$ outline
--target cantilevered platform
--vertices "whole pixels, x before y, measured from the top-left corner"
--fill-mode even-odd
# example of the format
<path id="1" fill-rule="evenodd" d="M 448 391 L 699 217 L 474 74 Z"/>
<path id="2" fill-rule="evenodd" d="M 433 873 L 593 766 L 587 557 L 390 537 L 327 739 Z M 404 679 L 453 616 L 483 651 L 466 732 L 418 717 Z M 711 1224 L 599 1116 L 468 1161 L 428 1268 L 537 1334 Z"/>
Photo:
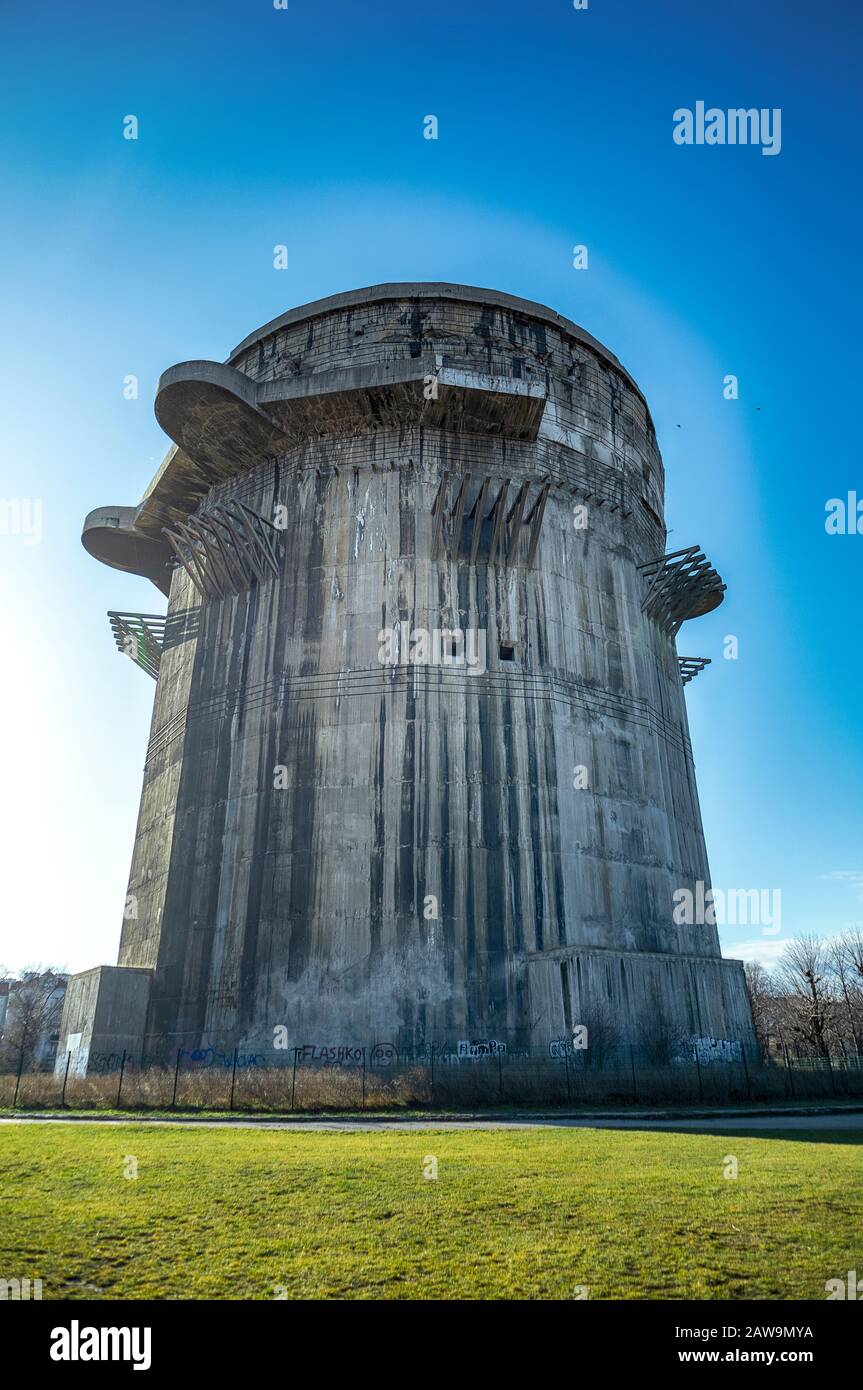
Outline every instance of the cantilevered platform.
<path id="1" fill-rule="evenodd" d="M 548 382 L 538 378 L 505 376 L 451 365 L 423 339 L 426 301 L 474 302 L 479 320 L 493 305 L 510 312 L 527 325 L 548 324 L 590 352 L 644 402 L 642 394 L 616 357 L 589 333 L 546 306 L 496 291 L 433 282 L 383 284 L 329 297 L 288 311 L 244 339 L 225 363 L 202 360 L 179 363 L 160 378 L 155 405 L 156 418 L 174 443 L 138 506 L 97 507 L 85 520 L 81 541 L 90 554 L 111 567 L 147 577 L 166 595 L 176 557 L 163 528 L 174 529 L 196 511 L 214 484 L 254 468 L 266 458 L 294 445 L 338 431 L 342 434 L 421 425 L 468 436 L 494 435 L 517 441 L 547 440 L 566 445 L 570 439 L 548 407 Z M 412 304 L 410 353 L 361 364 L 257 381 L 235 366 L 286 328 L 320 319 L 342 309 L 361 311 L 396 299 Z"/>

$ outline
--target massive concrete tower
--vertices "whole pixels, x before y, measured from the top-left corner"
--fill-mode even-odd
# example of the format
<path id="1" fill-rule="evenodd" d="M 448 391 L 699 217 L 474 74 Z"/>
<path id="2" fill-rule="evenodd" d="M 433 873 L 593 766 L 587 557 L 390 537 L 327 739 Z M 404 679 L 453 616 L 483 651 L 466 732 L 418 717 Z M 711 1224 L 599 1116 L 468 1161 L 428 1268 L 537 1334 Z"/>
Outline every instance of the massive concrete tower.
<path id="1" fill-rule="evenodd" d="M 155 414 L 174 444 L 138 507 L 105 507 L 87 516 L 82 541 L 91 554 L 113 567 L 148 576 L 168 598 L 168 616 L 112 613 L 116 642 L 158 681 L 118 964 L 74 977 L 60 1047 L 72 1046 L 82 1071 L 95 1051 L 168 1052 L 176 1046 L 268 1046 L 283 1023 L 292 1045 L 390 1043 L 401 1049 L 487 1038 L 515 1050 L 540 1050 L 581 1023 L 626 1042 L 657 1034 L 750 1040 L 751 1021 L 740 963 L 721 959 L 715 926 L 675 923 L 675 894 L 709 881 L 682 686 L 705 663 L 676 654 L 679 626 L 721 603 L 724 585 L 696 546 L 666 555 L 662 464 L 645 398 L 614 356 L 581 328 L 543 306 L 480 288 L 424 283 L 379 285 L 295 308 L 245 339 L 226 362 L 190 361 L 169 369 L 159 383 Z"/>

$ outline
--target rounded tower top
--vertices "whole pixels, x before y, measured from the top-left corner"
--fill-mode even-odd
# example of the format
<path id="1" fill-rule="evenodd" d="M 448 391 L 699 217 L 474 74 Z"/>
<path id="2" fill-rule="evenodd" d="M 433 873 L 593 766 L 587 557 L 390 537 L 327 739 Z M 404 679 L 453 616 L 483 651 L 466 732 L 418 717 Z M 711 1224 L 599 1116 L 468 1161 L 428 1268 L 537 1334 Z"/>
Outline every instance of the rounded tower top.
<path id="1" fill-rule="evenodd" d="M 607 496 L 613 509 L 624 506 L 626 489 L 639 496 L 655 527 L 657 545 L 663 545 L 662 464 L 647 403 L 637 385 L 613 353 L 584 329 L 545 305 L 496 290 L 442 282 L 392 282 L 347 291 L 292 308 L 246 336 L 225 361 L 189 360 L 169 367 L 158 381 L 155 416 L 173 444 L 137 507 L 100 508 L 86 519 L 83 540 L 89 552 L 110 566 L 145 575 L 167 593 L 172 528 L 186 524 L 215 484 L 255 469 L 264 461 L 326 436 L 350 441 L 382 430 L 419 427 L 457 439 L 498 438 L 539 448 L 548 474 L 569 487 L 589 474 L 589 492 Z"/>
<path id="2" fill-rule="evenodd" d="M 642 401 L 646 399 L 635 381 L 616 356 L 602 343 L 579 325 L 544 304 L 501 291 L 456 283 L 419 281 L 415 282 L 388 282 L 331 295 L 288 310 L 249 334 L 233 350 L 226 362 L 232 366 L 237 358 L 281 330 L 312 319 L 342 310 L 365 307 L 393 300 L 435 301 L 448 300 L 502 309 L 551 326 L 568 335 L 592 351 L 623 376 Z"/>

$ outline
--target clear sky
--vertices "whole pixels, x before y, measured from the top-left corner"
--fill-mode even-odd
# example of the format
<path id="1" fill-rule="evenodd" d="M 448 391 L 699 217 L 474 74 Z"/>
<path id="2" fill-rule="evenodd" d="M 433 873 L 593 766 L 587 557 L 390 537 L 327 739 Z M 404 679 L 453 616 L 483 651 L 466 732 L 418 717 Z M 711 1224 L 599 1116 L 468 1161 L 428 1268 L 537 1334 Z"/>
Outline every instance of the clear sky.
<path id="1" fill-rule="evenodd" d="M 164 611 L 164 600 L 148 582 L 99 566 L 79 544 L 82 518 L 95 505 L 136 503 L 168 446 L 151 410 L 159 372 L 180 359 L 223 358 L 247 333 L 289 307 L 342 290 L 388 280 L 447 280 L 497 288 L 547 303 L 602 339 L 636 377 L 651 406 L 666 467 L 670 548 L 700 542 L 729 585 L 723 608 L 683 627 L 678 650 L 714 660 L 686 692 L 714 884 L 782 891 L 782 933 L 743 926 L 722 931 L 725 953 L 769 961 L 790 934 L 837 931 L 863 920 L 861 535 L 827 535 L 825 503 L 863 488 L 860 431 L 860 0 L 726 0 L 720 7 L 683 0 L 593 0 L 580 12 L 567 0 L 288 0 L 179 0 L 124 4 L 4 0 L 0 30 L 0 304 L 1 498 L 23 503 L 22 525 L 1 521 L 0 965 L 48 962 L 76 970 L 116 960 L 154 684 L 112 646 L 105 610 Z M 781 153 L 770 158 L 753 146 L 675 144 L 673 112 L 701 101 L 718 108 L 781 108 Z M 588 246 L 589 270 L 572 269 L 573 245 Z M 288 270 L 273 269 L 274 245 L 289 246 Z M 723 399 L 725 375 L 739 377 L 739 400 Z M 139 400 L 123 399 L 126 375 L 140 378 Z M 124 116 L 138 116 L 139 139 L 123 139 Z M 438 116 L 438 140 L 423 139 L 424 116 Z M 722 658 L 727 634 L 739 639 L 738 660 Z"/>

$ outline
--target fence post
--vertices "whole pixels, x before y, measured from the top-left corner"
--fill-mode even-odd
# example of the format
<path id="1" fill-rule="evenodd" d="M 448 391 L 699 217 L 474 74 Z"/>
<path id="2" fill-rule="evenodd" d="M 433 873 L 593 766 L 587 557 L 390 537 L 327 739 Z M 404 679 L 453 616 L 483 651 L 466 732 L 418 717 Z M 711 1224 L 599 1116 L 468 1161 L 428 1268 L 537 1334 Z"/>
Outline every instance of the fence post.
<path id="1" fill-rule="evenodd" d="M 233 1060 L 231 1086 L 230 1093 L 229 1110 L 233 1112 L 234 1106 L 235 1083 L 238 1055 L 238 1050 L 235 1046 Z"/>
<path id="2" fill-rule="evenodd" d="M 834 1098 L 837 1093 L 836 1088 L 835 1078 L 834 1074 L 829 1049 L 826 1053 L 828 1066 L 830 1073 L 832 1091 Z"/>
<path id="3" fill-rule="evenodd" d="M 783 1044 L 786 1064 L 786 1070 L 788 1071 L 791 1094 L 794 1098 L 796 1094 L 790 1056 L 788 1049 L 786 1044 Z"/>
<path id="4" fill-rule="evenodd" d="M 173 1088 L 172 1100 L 170 1108 L 175 1108 L 180 1060 L 181 1050 L 178 1046 L 177 1051 Z"/>
<path id="5" fill-rule="evenodd" d="M 433 1108 L 434 1106 L 435 1086 L 435 1071 L 434 1067 L 435 1053 L 435 1042 L 432 1041 L 431 1054 L 430 1096 L 430 1102 Z"/>
<path id="6" fill-rule="evenodd" d="M 503 1103 L 503 1090 L 502 1067 L 502 1053 L 498 1050 L 499 1091 L 499 1101 Z"/>
<path id="7" fill-rule="evenodd" d="M 292 1112 L 294 1110 L 295 1088 L 297 1064 L 298 1048 L 294 1046 L 293 1053 L 292 1088 L 291 1089 L 291 1103 L 290 1108 Z"/>
<path id="8" fill-rule="evenodd" d="M 24 1061 L 24 1049 L 22 1045 L 13 1098 L 13 1108 L 17 1108 L 17 1103 L 21 1076 L 23 1071 Z"/>
<path id="9" fill-rule="evenodd" d="M 127 1054 L 125 1048 L 121 1061 L 121 1065 L 116 1102 L 116 1108 L 120 1108 L 120 1100 L 124 1074 L 125 1065 Z"/>
<path id="10" fill-rule="evenodd" d="M 67 1050 L 67 1057 L 62 1092 L 61 1107 L 65 1108 L 65 1104 L 66 1088 L 70 1064 L 71 1058 L 71 1050 Z"/>
<path id="11" fill-rule="evenodd" d="M 365 1107 L 366 1091 L 366 1048 L 363 1046 L 362 1053 L 362 1094 L 361 1098 L 362 1102 L 361 1107 L 364 1111 Z"/>
<path id="12" fill-rule="evenodd" d="M 638 1104 L 638 1093 L 636 1071 L 634 1059 L 634 1048 L 632 1044 L 629 1045 L 633 1091 L 633 1095 L 634 1103 Z"/>
<path id="13" fill-rule="evenodd" d="M 702 1075 L 700 1063 L 698 1055 L 697 1045 L 693 1047 L 693 1054 L 697 1070 L 699 1086 L 700 1103 L 704 1103 L 704 1095 Z"/>
<path id="14" fill-rule="evenodd" d="M 568 1060 L 568 1053 L 565 1045 L 564 1050 L 564 1056 L 566 1076 L 567 1102 L 571 1105 L 571 1084 Z"/>
<path id="15" fill-rule="evenodd" d="M 746 1050 L 745 1043 L 741 1044 L 743 1062 L 746 1080 L 748 1100 L 751 1102 L 752 1098 L 752 1093 L 750 1075 L 746 1055 Z"/>

